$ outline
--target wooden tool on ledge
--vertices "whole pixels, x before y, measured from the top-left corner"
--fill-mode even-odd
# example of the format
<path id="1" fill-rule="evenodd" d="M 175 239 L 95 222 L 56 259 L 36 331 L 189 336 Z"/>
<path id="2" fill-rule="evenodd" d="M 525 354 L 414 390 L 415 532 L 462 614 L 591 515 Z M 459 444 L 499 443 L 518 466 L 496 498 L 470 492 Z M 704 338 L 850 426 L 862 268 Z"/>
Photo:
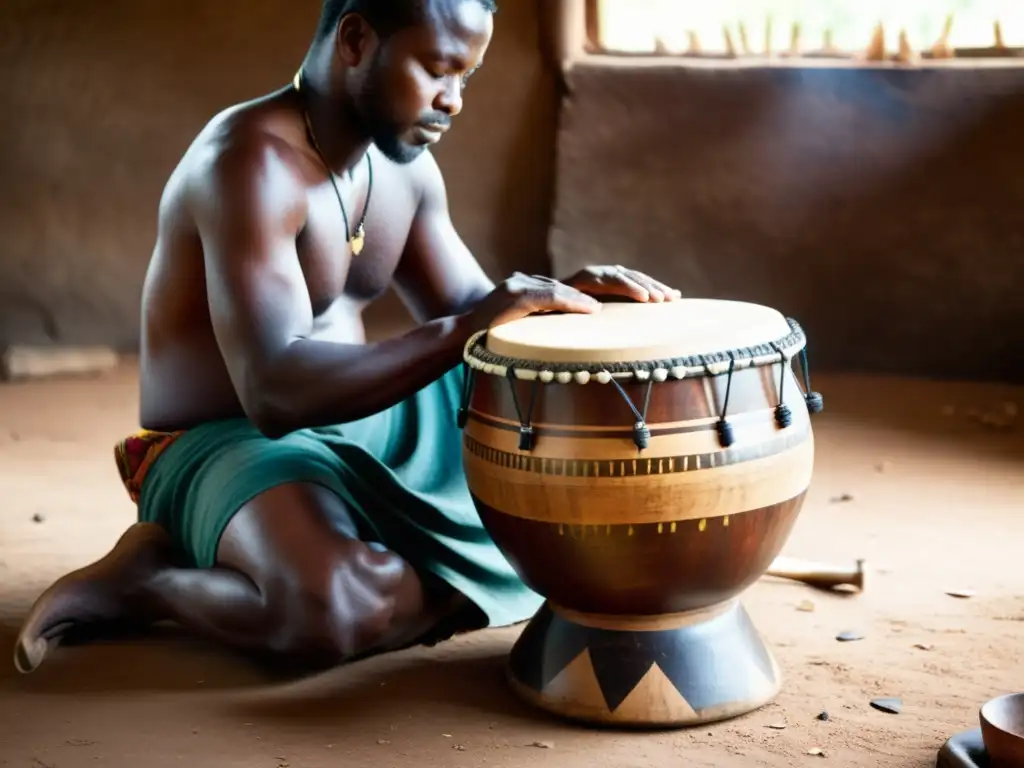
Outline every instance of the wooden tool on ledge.
<path id="1" fill-rule="evenodd" d="M 820 589 L 833 589 L 840 586 L 851 586 L 863 592 L 865 578 L 864 559 L 857 559 L 852 566 L 842 566 L 782 556 L 778 556 L 772 563 L 765 575 L 795 580 Z"/>

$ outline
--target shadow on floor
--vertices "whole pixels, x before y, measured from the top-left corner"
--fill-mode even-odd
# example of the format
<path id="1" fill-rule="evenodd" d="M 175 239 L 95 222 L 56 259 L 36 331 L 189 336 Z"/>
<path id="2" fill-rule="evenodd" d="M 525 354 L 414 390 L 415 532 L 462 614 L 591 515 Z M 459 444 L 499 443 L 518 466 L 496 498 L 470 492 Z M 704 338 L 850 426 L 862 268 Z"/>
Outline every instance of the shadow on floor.
<path id="1" fill-rule="evenodd" d="M 187 692 L 201 690 L 221 690 L 264 684 L 273 679 L 267 672 L 189 637 L 175 627 L 156 627 L 135 635 L 121 633 L 117 637 L 79 644 L 61 646 L 31 675 L 21 675 L 13 665 L 13 649 L 19 627 L 4 623 L 0 628 L 0 688 L 31 695 L 80 695 L 143 692 Z"/>
<path id="2" fill-rule="evenodd" d="M 516 699 L 504 677 L 506 660 L 514 635 L 500 630 L 451 641 L 433 648 L 420 648 L 389 654 L 319 673 L 301 676 L 296 672 L 272 667 L 217 649 L 194 639 L 174 627 L 157 627 L 141 635 L 60 647 L 40 668 L 28 676 L 17 673 L 11 660 L 18 627 L 0 623 L 0 694 L 64 697 L 139 694 L 193 695 L 229 718 L 250 721 L 300 721 L 304 726 L 327 725 L 343 717 L 348 721 L 400 715 L 405 710 L 423 712 L 438 706 L 468 710 L 497 717 L 544 721 L 544 717 Z"/>
<path id="3" fill-rule="evenodd" d="M 234 692 L 224 698 L 223 714 L 248 720 L 297 722 L 306 727 L 363 719 L 379 722 L 381 718 L 401 718 L 404 713 L 420 713 L 454 708 L 474 713 L 475 717 L 510 718 L 551 724 L 550 720 L 526 705 L 515 696 L 504 676 L 509 644 L 484 637 L 484 641 L 468 646 L 461 642 L 453 643 L 450 650 L 417 650 L 374 659 L 274 687 Z"/>

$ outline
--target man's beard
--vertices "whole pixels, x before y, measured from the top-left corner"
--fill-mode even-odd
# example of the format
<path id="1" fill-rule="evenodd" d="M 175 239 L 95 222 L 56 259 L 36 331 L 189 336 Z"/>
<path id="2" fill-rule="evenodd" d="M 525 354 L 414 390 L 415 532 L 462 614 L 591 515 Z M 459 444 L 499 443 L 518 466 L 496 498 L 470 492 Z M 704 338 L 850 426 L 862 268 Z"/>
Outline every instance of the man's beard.
<path id="1" fill-rule="evenodd" d="M 380 86 L 374 70 L 363 90 L 361 108 L 358 110 L 363 129 L 383 155 L 397 164 L 409 164 L 420 156 L 427 147 L 408 144 L 401 138 L 405 130 L 390 118 L 385 92 Z"/>
<path id="2" fill-rule="evenodd" d="M 401 132 L 392 125 L 381 123 L 371 127 L 370 134 L 374 144 L 385 157 L 398 164 L 406 164 L 410 163 L 419 157 L 427 147 L 423 145 L 412 145 L 405 142 L 400 138 Z"/>

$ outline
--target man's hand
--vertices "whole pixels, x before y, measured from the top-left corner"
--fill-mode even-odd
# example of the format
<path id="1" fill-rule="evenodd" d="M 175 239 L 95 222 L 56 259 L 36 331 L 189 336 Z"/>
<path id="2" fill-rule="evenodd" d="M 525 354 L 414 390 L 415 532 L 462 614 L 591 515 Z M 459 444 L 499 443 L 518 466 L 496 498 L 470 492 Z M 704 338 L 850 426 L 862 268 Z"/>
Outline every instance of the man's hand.
<path id="1" fill-rule="evenodd" d="M 681 298 L 682 293 L 638 271 L 618 266 L 597 266 L 584 268 L 563 283 L 589 296 L 625 297 L 640 302 L 657 302 L 670 301 Z"/>
<path id="2" fill-rule="evenodd" d="M 470 312 L 464 315 L 473 330 L 482 330 L 504 324 L 536 313 L 553 312 L 580 313 L 588 314 L 600 311 L 602 307 L 601 303 L 575 288 L 550 278 L 539 276 L 530 276 L 517 272 L 498 286 Z"/>

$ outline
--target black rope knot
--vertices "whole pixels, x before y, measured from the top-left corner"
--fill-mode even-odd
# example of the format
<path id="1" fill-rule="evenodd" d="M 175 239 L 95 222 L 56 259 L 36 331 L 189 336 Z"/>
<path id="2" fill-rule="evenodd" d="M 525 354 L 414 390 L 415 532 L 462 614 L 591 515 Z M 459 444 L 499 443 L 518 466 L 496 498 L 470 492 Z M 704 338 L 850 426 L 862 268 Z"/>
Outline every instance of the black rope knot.
<path id="1" fill-rule="evenodd" d="M 530 399 L 527 411 L 524 415 L 519 402 L 516 385 L 516 373 L 514 368 L 508 366 L 506 374 L 510 387 L 514 406 L 520 422 L 519 437 L 519 449 L 523 451 L 529 451 L 533 449 L 535 441 L 534 430 L 532 424 L 532 419 L 537 397 L 540 381 L 535 378 L 532 385 Z"/>
<path id="2" fill-rule="evenodd" d="M 778 403 L 775 409 L 775 422 L 782 430 L 793 424 L 793 411 L 785 403 L 785 369 L 787 360 L 784 353 L 779 345 L 772 341 L 772 345 L 778 353 L 779 361 L 778 390 Z"/>
<path id="3" fill-rule="evenodd" d="M 806 394 L 805 398 L 809 412 L 815 415 L 823 411 L 823 398 L 820 393 L 811 391 Z"/>
<path id="4" fill-rule="evenodd" d="M 465 428 L 468 421 L 468 413 L 476 372 L 474 368 L 467 363 L 463 363 L 465 368 L 462 395 L 459 408 L 457 412 L 457 425 L 460 430 Z"/>
<path id="5" fill-rule="evenodd" d="M 637 421 L 634 425 L 633 431 L 635 443 L 640 450 L 648 449 L 650 443 L 651 433 L 649 428 L 644 421 Z"/>
<path id="6" fill-rule="evenodd" d="M 716 429 L 720 445 L 724 448 L 729 448 L 734 444 L 735 438 L 733 428 L 731 424 L 722 417 L 716 424 Z"/>
<path id="7" fill-rule="evenodd" d="M 805 385 L 805 392 L 804 396 L 808 410 L 812 414 L 820 413 L 823 409 L 823 399 L 821 394 L 812 390 L 809 371 L 806 344 L 801 351 L 801 368 L 802 366 Z"/>
<path id="8" fill-rule="evenodd" d="M 651 435 L 650 430 L 646 423 L 646 418 L 650 404 L 653 382 L 651 377 L 646 377 L 646 391 L 642 411 L 637 408 L 623 387 L 615 378 L 611 376 L 610 380 L 623 398 L 632 412 L 635 419 L 633 431 L 633 439 L 639 450 L 643 450 L 649 447 Z"/>
<path id="9" fill-rule="evenodd" d="M 779 403 L 774 410 L 775 419 L 779 427 L 784 429 L 790 427 L 792 424 L 792 412 L 789 406 L 784 403 Z"/>
<path id="10" fill-rule="evenodd" d="M 735 440 L 734 432 L 732 426 L 727 420 L 727 414 L 731 392 L 731 387 L 733 376 L 735 369 L 735 358 L 730 353 L 730 362 L 727 374 L 726 390 L 719 420 L 716 424 L 716 429 L 721 447 L 728 448 L 734 444 Z"/>

